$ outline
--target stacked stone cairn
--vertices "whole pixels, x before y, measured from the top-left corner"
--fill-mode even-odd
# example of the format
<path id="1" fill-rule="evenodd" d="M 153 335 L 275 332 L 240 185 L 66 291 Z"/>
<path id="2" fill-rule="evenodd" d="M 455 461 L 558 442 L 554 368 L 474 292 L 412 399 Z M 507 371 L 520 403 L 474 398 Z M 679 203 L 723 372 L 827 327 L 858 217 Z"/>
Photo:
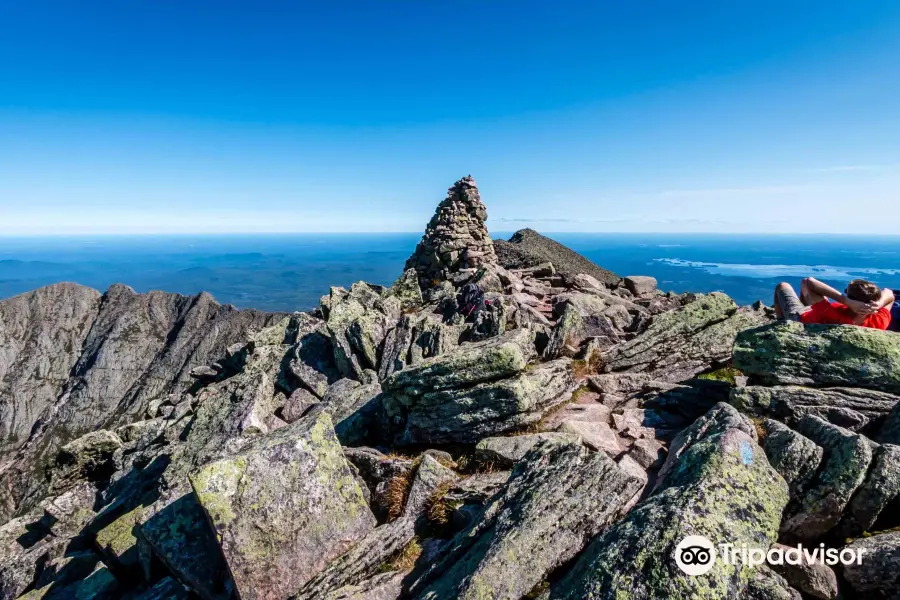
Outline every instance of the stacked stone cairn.
<path id="1" fill-rule="evenodd" d="M 496 256 L 491 238 L 486 227 L 487 213 L 474 179 L 469 175 L 456 182 L 448 191 L 447 198 L 440 203 L 413 255 L 407 260 L 406 269 L 416 269 L 422 288 L 428 288 L 461 272 L 477 268 L 484 264 L 496 264 Z"/>

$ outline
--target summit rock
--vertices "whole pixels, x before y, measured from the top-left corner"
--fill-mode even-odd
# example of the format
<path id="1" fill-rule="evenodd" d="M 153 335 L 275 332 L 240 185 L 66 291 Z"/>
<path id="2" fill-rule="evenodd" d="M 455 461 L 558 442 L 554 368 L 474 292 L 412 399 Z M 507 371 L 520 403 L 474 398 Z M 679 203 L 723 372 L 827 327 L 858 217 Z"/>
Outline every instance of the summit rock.
<path id="1" fill-rule="evenodd" d="M 412 256 L 407 261 L 405 269 L 415 269 L 423 288 L 431 287 L 432 283 L 445 280 L 451 275 L 465 269 L 476 268 L 484 264 L 496 264 L 496 256 L 492 240 L 485 225 L 487 213 L 474 179 L 469 175 L 456 182 L 448 191 L 447 197 L 438 206 Z"/>

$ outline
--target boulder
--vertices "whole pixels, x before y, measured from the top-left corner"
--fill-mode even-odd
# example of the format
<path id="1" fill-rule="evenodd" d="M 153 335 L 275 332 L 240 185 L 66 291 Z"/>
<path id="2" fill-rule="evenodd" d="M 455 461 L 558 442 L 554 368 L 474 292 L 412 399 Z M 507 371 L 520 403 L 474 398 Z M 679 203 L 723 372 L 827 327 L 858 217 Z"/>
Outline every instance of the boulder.
<path id="1" fill-rule="evenodd" d="M 381 406 L 380 398 L 381 388 L 378 383 L 361 384 L 355 380 L 347 379 L 342 379 L 332 385 L 319 405 L 321 409 L 327 411 L 335 424 L 335 429 L 342 444 L 355 445 L 363 442 L 368 436 L 370 427 L 375 417 L 375 413 Z"/>
<path id="2" fill-rule="evenodd" d="M 842 576 L 857 597 L 869 600 L 897 600 L 900 596 L 900 532 L 884 533 L 853 541 L 844 547 L 853 551 L 858 555 L 863 552 L 861 560 L 842 567 Z"/>
<path id="3" fill-rule="evenodd" d="M 684 381 L 730 358 L 735 338 L 740 330 L 762 323 L 762 317 L 756 312 L 740 310 L 730 298 L 718 292 L 698 299 L 677 310 L 655 316 L 647 330 L 630 341 L 613 347 L 605 354 L 603 370 L 608 373 L 622 371 L 647 373 L 651 378 L 661 381 L 674 382 Z"/>
<path id="4" fill-rule="evenodd" d="M 802 600 L 801 594 L 790 586 L 784 578 L 765 565 L 754 568 L 746 590 L 742 598 L 746 600 Z"/>
<path id="5" fill-rule="evenodd" d="M 736 339 L 734 347 L 734 366 L 746 374 L 767 385 L 797 385 L 862 387 L 893 393 L 900 393 L 900 335 L 890 332 L 861 327 L 829 325 L 805 325 L 794 322 L 781 322 L 743 331 Z"/>
<path id="6" fill-rule="evenodd" d="M 456 481 L 458 477 L 455 472 L 428 454 L 424 454 L 421 458 L 410 486 L 402 516 L 414 518 L 419 516 L 425 509 L 429 499 L 438 488 Z"/>
<path id="7" fill-rule="evenodd" d="M 882 443 L 889 444 L 900 445 L 900 403 L 898 403 L 891 411 L 885 421 L 878 437 L 878 441 Z"/>
<path id="8" fill-rule="evenodd" d="M 475 456 L 480 462 L 499 468 L 511 468 L 518 462 L 537 444 L 545 440 L 558 440 L 564 443 L 578 444 L 582 441 L 579 436 L 570 434 L 550 432 L 504 437 L 493 437 L 485 438 L 478 442 L 475 449 Z"/>
<path id="9" fill-rule="evenodd" d="M 746 591 L 753 571 L 719 561 L 703 576 L 688 576 L 676 565 L 674 552 L 676 545 L 689 535 L 704 536 L 715 545 L 726 542 L 741 546 L 768 548 L 776 539 L 782 511 L 788 500 L 788 489 L 782 478 L 768 464 L 765 454 L 743 430 L 730 428 L 720 433 L 709 427 L 706 434 L 677 456 L 678 467 L 673 468 L 662 486 L 619 521 L 595 538 L 564 577 L 550 588 L 550 599 L 597 598 L 627 598 L 637 600 L 656 598 L 741 598 Z"/>
<path id="10" fill-rule="evenodd" d="M 842 537 L 855 537 L 873 529 L 880 516 L 892 503 L 900 498 L 900 446 L 884 444 L 876 448 L 871 465 L 865 479 L 855 493 L 849 505 L 840 528 Z M 899 520 L 900 515 L 895 515 L 895 520 Z"/>
<path id="11" fill-rule="evenodd" d="M 442 322 L 440 315 L 424 312 L 402 315 L 396 327 L 389 332 L 385 340 L 379 374 L 379 378 L 383 380 L 409 366 L 419 364 L 424 360 L 438 356 L 458 347 L 464 327 L 457 325 L 447 325 Z"/>
<path id="12" fill-rule="evenodd" d="M 553 314 L 560 318 L 568 307 L 572 307 L 583 317 L 600 314 L 604 312 L 608 307 L 606 303 L 599 297 L 595 295 L 586 293 L 573 292 L 558 295 L 553 298 Z"/>
<path id="13" fill-rule="evenodd" d="M 423 443 L 475 443 L 482 438 L 508 432 L 540 420 L 546 413 L 566 400 L 574 386 L 570 359 L 560 359 L 541 364 L 512 377 L 467 388 L 429 392 L 415 399 L 415 403 L 409 406 L 404 428 L 395 441 L 403 445 Z"/>
<path id="14" fill-rule="evenodd" d="M 405 573 L 398 571 L 389 571 L 374 576 L 358 584 L 346 586 L 334 591 L 327 596 L 327 600 L 397 600 L 401 598 Z"/>
<path id="15" fill-rule="evenodd" d="M 572 420 L 562 422 L 558 428 L 558 432 L 579 436 L 586 446 L 596 451 L 602 451 L 614 459 L 620 455 L 623 449 L 615 432 L 605 423 Z"/>
<path id="16" fill-rule="evenodd" d="M 289 424 L 298 420 L 309 410 L 314 406 L 320 403 L 320 398 L 304 388 L 297 388 L 290 396 L 285 403 L 281 410 L 281 416 L 283 420 Z"/>
<path id="17" fill-rule="evenodd" d="M 332 288 L 329 315 L 327 321 L 327 325 L 334 351 L 334 363 L 343 376 L 362 381 L 363 371 L 369 369 L 377 371 L 380 363 L 381 348 L 387 334 L 396 324 L 400 316 L 400 299 L 392 296 L 385 298 L 365 282 L 359 282 L 352 285 L 349 291 L 339 288 Z"/>
<path id="18" fill-rule="evenodd" d="M 300 335 L 297 343 L 293 349 L 288 367 L 289 374 L 303 386 L 319 398 L 323 397 L 329 385 L 341 377 L 334 360 L 335 352 L 330 336 L 326 327 L 322 326 Z"/>
<path id="19" fill-rule="evenodd" d="M 630 292 L 636 296 L 643 296 L 651 294 L 657 291 L 657 281 L 655 278 L 647 276 L 626 276 L 623 281 L 625 286 Z"/>
<path id="20" fill-rule="evenodd" d="M 771 465 L 785 480 L 789 487 L 791 499 L 796 502 L 800 501 L 818 471 L 823 455 L 823 449 L 807 438 L 777 421 L 770 419 L 764 419 L 759 423 L 763 434 L 760 439 L 760 444 L 765 451 Z"/>
<path id="21" fill-rule="evenodd" d="M 670 444 L 668 455 L 660 471 L 657 484 L 658 488 L 662 484 L 667 474 L 678 468 L 682 461 L 680 457 L 696 443 L 701 440 L 733 429 L 741 431 L 755 442 L 757 441 L 757 433 L 752 424 L 730 405 L 719 403 L 689 427 L 680 432 Z M 766 463 L 767 467 L 772 468 Z"/>
<path id="22" fill-rule="evenodd" d="M 498 337 L 462 346 L 452 351 L 424 361 L 395 373 L 384 381 L 382 386 L 385 391 L 394 393 L 399 396 L 419 396 L 430 391 L 452 389 L 500 379 L 523 371 L 536 354 L 534 346 L 534 333 L 527 329 L 517 329 Z"/>
<path id="23" fill-rule="evenodd" d="M 551 332 L 550 339 L 543 353 L 544 359 L 552 359 L 565 355 L 574 356 L 582 344 L 589 338 L 594 340 L 600 350 L 616 345 L 620 340 L 619 336 L 609 319 L 601 314 L 593 314 L 583 315 L 578 308 L 571 304 L 567 304 L 563 313 Z"/>
<path id="24" fill-rule="evenodd" d="M 408 268 L 404 272 L 385 293 L 386 296 L 395 296 L 400 302 L 401 309 L 406 310 L 410 310 L 419 307 L 423 304 L 423 297 L 419 286 L 417 273 L 414 268 Z"/>
<path id="25" fill-rule="evenodd" d="M 415 537 L 415 517 L 402 517 L 391 522 L 375 528 L 346 553 L 328 563 L 326 567 L 304 585 L 291 600 L 327 600 L 339 597 L 354 597 L 340 595 L 347 594 L 346 587 L 360 585 L 379 574 L 389 559 L 409 545 Z M 370 598 L 370 595 L 360 596 L 360 600 Z"/>
<path id="26" fill-rule="evenodd" d="M 218 548 L 216 536 L 195 496 L 189 491 L 183 494 L 173 494 L 176 498 L 153 510 L 153 514 L 145 518 L 138 531 L 138 536 L 149 546 L 153 553 L 179 581 L 193 590 L 204 600 L 221 600 L 230 596 L 234 588 L 228 568 Z"/>
<path id="27" fill-rule="evenodd" d="M 648 439 L 639 439 L 634 441 L 627 451 L 629 456 L 644 469 L 655 469 L 660 467 L 664 462 L 667 452 L 664 446 L 656 440 Z"/>
<path id="28" fill-rule="evenodd" d="M 792 587 L 805 593 L 814 598 L 825 600 L 835 600 L 838 596 L 839 592 L 836 574 L 829 566 L 816 562 L 811 564 L 802 560 L 800 564 L 795 565 L 787 563 L 770 565 L 773 570 L 783 576 Z M 773 546 L 782 550 L 789 550 L 789 547 L 779 544 Z"/>
<path id="29" fill-rule="evenodd" d="M 519 599 L 528 593 L 550 573 L 574 557 L 587 542 L 619 516 L 625 505 L 641 487 L 640 482 L 622 472 L 616 464 L 602 453 L 592 453 L 578 445 L 545 441 L 533 448 L 517 466 L 504 490 L 496 495 L 469 527 L 458 534 L 427 572 L 414 584 L 412 592 L 415 598 L 424 600 L 453 599 Z"/>
<path id="30" fill-rule="evenodd" d="M 602 311 L 602 315 L 606 316 L 617 330 L 624 331 L 632 323 L 633 318 L 626 307 L 619 304 L 614 304 Z"/>
<path id="31" fill-rule="evenodd" d="M 804 541 L 811 541 L 819 538 L 836 526 L 853 495 L 863 482 L 873 457 L 872 442 L 860 435 L 831 424 L 817 417 L 808 415 L 797 424 L 797 431 L 823 448 L 823 460 L 818 472 L 795 510 L 785 516 L 781 529 L 789 538 Z"/>
<path id="32" fill-rule="evenodd" d="M 242 599 L 286 598 L 297 591 L 332 559 L 342 554 L 374 528 L 375 520 L 346 461 L 327 413 L 319 412 L 261 438 L 242 453 L 208 464 L 192 475 L 190 481 L 198 500 L 216 532 L 224 556 Z"/>
<path id="33" fill-rule="evenodd" d="M 881 421 L 900 400 L 900 396 L 877 391 L 858 388 L 813 388 L 798 386 L 748 386 L 741 388 L 734 388 L 731 392 L 730 403 L 743 412 L 760 416 L 770 416 L 784 421 L 789 424 L 795 424 L 807 414 L 812 414 L 842 427 L 856 431 L 862 429 L 871 421 Z"/>
<path id="34" fill-rule="evenodd" d="M 85 435 L 63 446 L 57 454 L 52 470 L 51 490 L 61 491 L 83 480 L 96 481 L 109 478 L 116 469 L 115 460 L 116 453 L 123 445 L 122 440 L 113 432 L 106 430 L 100 430 Z"/>

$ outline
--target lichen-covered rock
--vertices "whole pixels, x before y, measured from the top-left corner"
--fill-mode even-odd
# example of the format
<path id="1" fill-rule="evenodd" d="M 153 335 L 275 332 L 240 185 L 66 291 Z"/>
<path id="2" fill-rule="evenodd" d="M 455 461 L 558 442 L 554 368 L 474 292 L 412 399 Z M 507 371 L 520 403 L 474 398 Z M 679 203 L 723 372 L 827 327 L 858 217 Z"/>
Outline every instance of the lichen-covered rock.
<path id="1" fill-rule="evenodd" d="M 796 502 L 800 501 L 819 468 L 823 454 L 822 448 L 817 445 L 812 441 L 777 421 L 770 419 L 764 419 L 759 423 L 764 433 L 760 440 L 760 444 L 765 451 L 770 464 L 788 483 L 791 499 Z"/>
<path id="2" fill-rule="evenodd" d="M 545 359 L 551 359 L 566 355 L 575 356 L 583 342 L 590 338 L 594 340 L 598 349 L 603 349 L 616 345 L 620 340 L 618 333 L 608 318 L 601 314 L 583 314 L 575 305 L 567 304 L 561 316 L 550 334 L 550 339 L 543 353 Z"/>
<path id="3" fill-rule="evenodd" d="M 806 385 L 862 387 L 900 394 L 900 335 L 890 332 L 854 326 L 819 325 L 804 325 L 793 321 L 767 325 L 742 332 L 737 338 L 734 347 L 734 367 L 768 385 Z"/>
<path id="4" fill-rule="evenodd" d="M 293 596 L 293 600 L 328 600 L 339 589 L 360 584 L 377 574 L 389 559 L 407 546 L 415 537 L 415 517 L 402 517 L 374 529 L 348 552 L 330 562 L 327 567 L 307 582 L 297 594 Z"/>
<path id="5" fill-rule="evenodd" d="M 326 326 L 322 325 L 310 331 L 300 333 L 297 343 L 293 349 L 288 367 L 288 372 L 307 389 L 319 398 L 323 397 L 327 390 L 328 386 L 341 377 L 334 360 L 335 352 Z"/>
<path id="6" fill-rule="evenodd" d="M 281 416 L 283 420 L 289 424 L 299 420 L 309 410 L 314 406 L 320 403 L 320 398 L 316 396 L 305 388 L 297 388 L 288 398 L 281 410 Z"/>
<path id="7" fill-rule="evenodd" d="M 406 517 L 417 517 L 425 510 L 428 500 L 439 487 L 456 481 L 459 477 L 455 472 L 428 454 L 423 454 L 411 482 L 402 515 Z"/>
<path id="8" fill-rule="evenodd" d="M 95 481 L 109 478 L 116 469 L 115 460 L 115 454 L 123 445 L 122 440 L 113 432 L 106 430 L 99 430 L 85 435 L 63 446 L 57 455 L 52 470 L 52 477 L 51 490 L 61 491 L 83 480 Z"/>
<path id="9" fill-rule="evenodd" d="M 858 554 L 862 551 L 863 555 L 859 563 L 843 566 L 842 575 L 856 596 L 868 600 L 897 600 L 900 596 L 900 532 L 891 532 L 856 540 L 845 547 L 853 550 Z"/>
<path id="10" fill-rule="evenodd" d="M 39 533 L 36 537 L 33 528 L 31 514 L 7 522 L 0 526 L 0 600 L 11 600 L 18 597 L 39 577 L 43 564 L 63 554 L 65 541 L 43 540 Z"/>
<path id="11" fill-rule="evenodd" d="M 900 446 L 884 443 L 875 450 L 871 466 L 864 480 L 855 493 L 847 509 L 840 529 L 842 537 L 855 537 L 872 529 L 879 517 L 895 500 L 900 499 Z"/>
<path id="12" fill-rule="evenodd" d="M 800 564 L 790 564 L 786 562 L 780 565 L 776 564 L 770 565 L 773 570 L 783 576 L 792 587 L 805 593 L 812 597 L 824 600 L 833 600 L 837 598 L 839 592 L 836 574 L 829 566 L 817 562 L 810 564 L 802 560 Z M 785 551 L 791 548 L 780 544 L 775 544 L 774 547 Z"/>
<path id="13" fill-rule="evenodd" d="M 148 545 L 156 557 L 182 582 L 197 593 L 204 600 L 221 600 L 231 596 L 234 586 L 217 544 L 216 536 L 195 496 L 189 491 L 154 512 L 139 528 L 138 534 Z"/>
<path id="14" fill-rule="evenodd" d="M 407 261 L 404 269 L 415 269 L 422 289 L 428 288 L 462 270 L 497 262 L 492 241 L 485 225 L 487 213 L 474 180 L 470 175 L 456 182 L 448 191 L 447 197 L 438 206 L 414 252 Z"/>
<path id="15" fill-rule="evenodd" d="M 379 374 L 379 378 L 383 380 L 406 367 L 420 363 L 426 359 L 436 357 L 457 347 L 464 327 L 459 325 L 449 325 L 442 322 L 440 315 L 424 312 L 402 315 L 396 327 L 389 332 L 385 340 Z"/>
<path id="16" fill-rule="evenodd" d="M 711 432 L 692 444 L 683 452 L 661 488 L 630 511 L 623 520 L 611 526 L 591 543 L 569 572 L 551 588 L 550 598 L 571 600 L 589 598 L 598 600 L 676 598 L 716 599 L 743 597 L 754 570 L 717 561 L 711 570 L 702 576 L 688 576 L 676 565 L 674 553 L 677 544 L 688 535 L 704 536 L 716 544 L 728 542 L 741 546 L 768 548 L 776 538 L 782 511 L 788 500 L 788 489 L 782 478 L 769 466 L 764 453 L 743 430 L 729 429 L 720 433 Z"/>
<path id="17" fill-rule="evenodd" d="M 187 430 L 185 442 L 177 446 L 168 469 L 167 480 L 180 484 L 188 474 L 203 464 L 237 450 L 254 438 L 267 432 L 278 403 L 273 398 L 274 391 L 268 376 L 263 373 L 248 375 L 242 373 L 224 381 L 205 388 L 198 393 L 198 406 Z"/>
<path id="18" fill-rule="evenodd" d="M 368 438 L 370 428 L 381 405 L 380 397 L 381 387 L 376 383 L 362 384 L 352 379 L 342 379 L 332 385 L 317 408 L 324 410 L 330 414 L 339 438 L 344 445 L 356 445 L 363 442 Z"/>
<path id="19" fill-rule="evenodd" d="M 796 508 L 791 514 L 786 515 L 781 528 L 782 532 L 792 538 L 804 541 L 815 540 L 836 526 L 855 492 L 863 482 L 873 457 L 873 443 L 862 436 L 831 424 L 817 417 L 809 415 L 798 421 L 797 431 L 823 448 L 823 460 L 819 471 Z"/>
<path id="20" fill-rule="evenodd" d="M 897 403 L 889 414 L 882 427 L 877 440 L 882 443 L 889 444 L 900 445 L 900 403 Z"/>
<path id="21" fill-rule="evenodd" d="M 870 421 L 883 419 L 900 400 L 900 396 L 877 391 L 858 388 L 814 388 L 798 386 L 748 386 L 741 388 L 734 388 L 731 392 L 730 403 L 743 412 L 756 415 L 774 417 L 793 425 L 807 414 L 812 414 L 842 427 L 856 431 L 866 426 Z"/>
<path id="22" fill-rule="evenodd" d="M 726 403 L 717 404 L 689 427 L 680 432 L 670 444 L 668 455 L 659 473 L 657 487 L 661 486 L 666 476 L 681 464 L 681 456 L 685 453 L 696 443 L 701 440 L 717 434 L 723 433 L 731 429 L 735 429 L 743 432 L 755 442 L 757 441 L 757 432 L 750 422 L 735 409 Z"/>
<path id="23" fill-rule="evenodd" d="M 790 586 L 784 578 L 764 564 L 754 569 L 744 594 L 741 600 L 802 600 L 801 594 Z"/>
<path id="24" fill-rule="evenodd" d="M 549 432 L 507 437 L 491 437 L 483 439 L 476 445 L 475 456 L 482 463 L 492 465 L 498 468 L 511 468 L 518 462 L 537 444 L 547 439 L 558 440 L 563 443 L 578 444 L 581 440 L 579 436 L 565 433 Z"/>
<path id="25" fill-rule="evenodd" d="M 374 528 L 375 520 L 356 481 L 347 464 L 327 413 L 319 412 L 269 434 L 238 455 L 208 464 L 191 476 L 190 481 L 198 500 L 216 531 L 222 551 L 242 599 L 285 598 L 296 592 L 332 559 L 342 554 Z"/>
<path id="26" fill-rule="evenodd" d="M 622 472 L 614 462 L 602 453 L 592 453 L 578 445 L 546 441 L 533 448 L 517 466 L 505 489 L 496 495 L 469 527 L 458 534 L 431 569 L 415 585 L 412 596 L 421 600 L 458 599 L 519 599 L 529 592 L 549 574 L 575 556 L 588 541 L 618 517 L 626 503 L 640 488 L 640 482 Z"/>
<path id="27" fill-rule="evenodd" d="M 397 600 L 401 597 L 405 572 L 391 571 L 376 575 L 357 584 L 343 587 L 328 594 L 324 600 Z"/>
<path id="28" fill-rule="evenodd" d="M 406 479 L 415 467 L 415 462 L 411 459 L 399 457 L 394 455 L 389 456 L 371 448 L 361 447 L 359 448 L 344 448 L 344 452 L 347 459 L 358 471 L 362 479 L 370 491 L 372 508 L 379 520 L 383 521 L 389 514 L 392 502 L 388 494 L 391 480 L 396 477 Z"/>
<path id="29" fill-rule="evenodd" d="M 393 296 L 385 298 L 365 282 L 356 282 L 348 291 L 341 288 L 332 288 L 329 314 L 327 324 L 334 350 L 334 361 L 339 371 L 346 377 L 359 380 L 363 379 L 362 372 L 367 369 L 378 371 L 380 360 L 380 353 L 382 345 L 388 333 L 396 324 L 400 316 L 400 300 Z"/>
<path id="30" fill-rule="evenodd" d="M 534 333 L 527 329 L 517 329 L 498 337 L 475 343 L 463 345 L 452 351 L 422 362 L 395 373 L 383 382 L 382 388 L 399 396 L 420 396 L 426 392 L 457 388 L 506 377 L 523 371 L 536 354 L 534 346 Z"/>
<path id="31" fill-rule="evenodd" d="M 423 304 L 423 297 L 418 282 L 418 277 L 415 269 L 408 268 L 386 292 L 387 296 L 394 296 L 398 298 L 402 309 L 407 310 L 417 308 Z"/>
<path id="32" fill-rule="evenodd" d="M 604 357 L 604 372 L 628 371 L 649 373 L 653 379 L 671 382 L 684 381 L 730 358 L 735 338 L 739 331 L 763 322 L 763 317 L 759 313 L 748 310 L 739 310 L 729 297 L 720 293 L 712 293 L 671 312 L 656 315 L 646 331 L 629 341 L 611 348 Z"/>
<path id="33" fill-rule="evenodd" d="M 583 316 L 602 314 L 608 307 L 605 301 L 596 295 L 577 292 L 558 294 L 552 298 L 554 316 L 561 317 L 567 308 L 571 307 Z"/>
<path id="34" fill-rule="evenodd" d="M 550 410 L 566 400 L 575 384 L 569 359 L 558 359 L 548 363 L 540 364 L 513 377 L 468 388 L 429 392 L 418 398 L 408 409 L 404 428 L 396 440 L 399 444 L 434 443 L 475 443 L 482 438 L 507 432 L 538 421 Z"/>

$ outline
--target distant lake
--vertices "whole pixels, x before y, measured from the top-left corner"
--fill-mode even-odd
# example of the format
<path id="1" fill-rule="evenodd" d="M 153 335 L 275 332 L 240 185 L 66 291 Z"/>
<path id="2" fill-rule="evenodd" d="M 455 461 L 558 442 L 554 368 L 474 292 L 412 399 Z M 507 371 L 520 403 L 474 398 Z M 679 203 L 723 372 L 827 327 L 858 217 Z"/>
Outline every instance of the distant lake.
<path id="1" fill-rule="evenodd" d="M 74 281 L 103 291 L 113 283 L 124 283 L 141 292 L 153 289 L 189 294 L 210 291 L 220 302 L 272 311 L 306 310 L 315 306 L 332 285 L 348 286 L 359 279 L 386 286 L 396 279 L 420 237 L 420 233 L 401 234 L 336 234 L 58 237 L 36 238 L 14 237 L 0 238 L 0 299 L 56 282 Z M 724 291 L 742 305 L 761 299 L 771 304 L 772 287 L 780 280 L 797 283 L 804 275 L 813 275 L 840 288 L 856 276 L 871 279 L 883 286 L 900 288 L 900 236 L 783 236 L 683 234 L 548 234 L 553 238 L 619 275 L 650 275 L 656 277 L 662 290 L 705 292 Z M 494 238 L 509 238 L 503 232 Z"/>

